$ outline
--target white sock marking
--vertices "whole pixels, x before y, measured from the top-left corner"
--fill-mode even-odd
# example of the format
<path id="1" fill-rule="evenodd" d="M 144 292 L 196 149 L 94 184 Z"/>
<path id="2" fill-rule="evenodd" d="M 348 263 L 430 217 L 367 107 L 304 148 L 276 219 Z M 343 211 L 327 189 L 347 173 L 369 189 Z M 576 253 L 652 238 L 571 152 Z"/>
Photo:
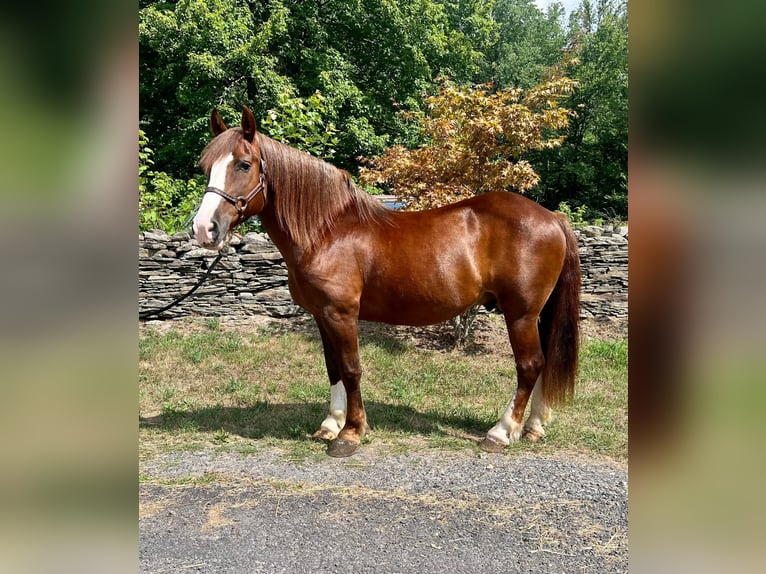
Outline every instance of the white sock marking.
<path id="1" fill-rule="evenodd" d="M 516 392 L 514 392 L 503 415 L 498 423 L 488 431 L 487 436 L 502 444 L 507 445 L 517 440 L 521 437 L 522 429 L 522 424 L 513 421 L 512 414 L 516 397 Z"/>
<path id="2" fill-rule="evenodd" d="M 541 436 L 545 434 L 543 425 L 549 422 L 551 417 L 551 410 L 544 401 L 542 390 L 542 376 L 539 376 L 532 393 L 530 414 L 524 426 L 525 429 L 533 430 Z"/>
<path id="3" fill-rule="evenodd" d="M 329 431 L 338 434 L 345 424 L 347 404 L 347 396 L 343 382 L 339 382 L 331 386 L 331 394 L 329 414 L 321 424 L 321 428 Z"/>

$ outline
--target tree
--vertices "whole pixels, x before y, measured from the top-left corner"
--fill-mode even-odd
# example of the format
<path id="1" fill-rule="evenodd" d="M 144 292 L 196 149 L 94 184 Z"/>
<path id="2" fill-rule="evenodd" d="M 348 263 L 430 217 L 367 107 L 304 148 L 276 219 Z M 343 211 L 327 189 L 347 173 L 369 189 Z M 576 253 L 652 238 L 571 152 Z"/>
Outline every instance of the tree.
<path id="1" fill-rule="evenodd" d="M 139 130 L 138 148 L 139 152 L 139 229 L 143 231 L 158 229 L 170 233 L 188 230 L 190 217 L 204 192 L 205 183 L 197 179 L 182 180 L 174 178 L 166 173 L 154 170 L 153 149 L 149 147 L 149 141 L 143 130 Z"/>
<path id="2" fill-rule="evenodd" d="M 494 48 L 492 73 L 498 87 L 511 87 L 530 88 L 540 83 L 546 74 L 546 70 L 561 60 L 566 42 L 566 34 L 561 22 L 563 18 L 563 7 L 559 4 L 552 4 L 545 15 L 531 0 L 497 0 L 494 7 L 493 14 L 498 26 L 498 41 Z"/>
<path id="3" fill-rule="evenodd" d="M 411 150 L 399 145 L 391 147 L 369 167 L 361 170 L 360 181 L 365 184 L 386 185 L 412 210 L 434 207 L 491 191 L 499 191 L 511 188 L 522 193 L 537 185 L 539 178 L 532 165 L 522 157 L 531 150 L 555 148 L 563 142 L 559 132 L 567 127 L 571 111 L 558 104 L 575 89 L 575 82 L 566 77 L 559 77 L 526 91 L 508 88 L 493 92 L 490 85 L 459 87 L 445 80 L 437 95 L 425 98 L 427 113 L 409 113 L 418 124 L 427 143 Z"/>
<path id="4" fill-rule="evenodd" d="M 574 109 L 563 144 L 507 156 L 516 167 L 516 189 L 523 190 L 524 161 L 533 166 L 541 182 L 526 193 L 550 209 L 567 200 L 573 209 L 587 204 L 589 214 L 624 215 L 627 209 L 627 11 L 624 3 L 613 0 L 584 0 L 571 21 L 568 36 L 563 32 L 561 7 L 554 4 L 544 15 L 530 0 L 358 0 L 179 0 L 174 2 L 142 0 L 139 4 L 140 92 L 140 125 L 154 149 L 152 169 L 184 182 L 198 175 L 197 158 L 209 139 L 208 117 L 214 105 L 228 122 L 237 123 L 242 103 L 251 107 L 265 134 L 324 158 L 356 175 L 360 157 L 379 157 L 387 147 L 416 148 L 433 137 L 413 118 L 430 114 L 425 97 L 439 95 L 439 77 L 448 77 L 457 85 L 494 83 L 484 96 L 491 99 L 493 90 L 513 89 L 530 90 L 547 80 L 560 64 L 565 48 L 580 61 L 569 66 L 565 75 L 578 80 L 581 88 L 558 106 Z M 498 170 L 500 154 L 487 164 Z"/>
<path id="5" fill-rule="evenodd" d="M 628 76 L 627 30 L 627 3 L 610 0 L 600 0 L 595 8 L 588 0 L 583 0 L 579 8 L 571 14 L 569 39 L 573 65 L 569 67 L 568 74 L 579 81 L 579 89 L 564 104 L 576 111 L 567 131 L 566 140 L 560 148 L 552 152 L 541 152 L 530 158 L 540 170 L 542 184 L 535 192 L 535 199 L 549 207 L 555 207 L 564 200 L 574 206 L 586 206 L 589 216 L 623 218 L 627 215 Z"/>
<path id="6" fill-rule="evenodd" d="M 248 103 L 263 116 L 268 109 L 276 105 L 279 94 L 295 92 L 289 80 L 275 72 L 276 60 L 268 51 L 269 43 L 286 29 L 287 12 L 279 2 L 272 2 L 265 8 L 263 4 L 232 0 L 180 0 L 176 3 L 155 2 L 139 10 L 140 84 L 140 117 L 142 125 L 155 149 L 155 161 L 160 169 L 182 177 L 190 177 L 196 173 L 196 161 L 209 137 L 208 119 L 211 108 L 217 105 L 225 117 L 237 115 L 243 103 Z"/>
<path id="7" fill-rule="evenodd" d="M 406 137 L 406 128 L 397 117 L 397 105 L 418 106 L 420 92 L 431 87 L 434 76 L 441 74 L 467 79 L 479 69 L 482 54 L 473 48 L 469 37 L 451 27 L 445 4 L 431 0 L 324 0 L 316 3 L 296 0 L 180 0 L 176 3 L 160 2 L 146 3 L 140 11 L 140 41 L 141 73 L 140 96 L 142 126 L 156 150 L 155 161 L 161 169 L 190 178 L 198 155 L 208 138 L 207 120 L 211 107 L 218 106 L 224 118 L 236 117 L 242 103 L 248 104 L 258 118 L 291 117 L 290 107 L 318 111 L 321 126 L 337 128 L 332 161 L 342 167 L 356 172 L 356 157 L 378 155 L 390 141 Z M 297 117 L 304 131 L 311 132 L 314 119 Z M 277 124 L 263 125 L 265 133 L 278 137 Z M 319 93 L 321 107 L 310 101 Z"/>
<path id="8" fill-rule="evenodd" d="M 449 39 L 450 53 L 456 52 L 462 56 L 462 60 L 452 64 L 445 65 L 440 73 L 449 77 L 458 84 L 473 83 L 484 83 L 492 80 L 494 64 L 494 52 L 500 38 L 500 27 L 493 13 L 497 0 L 454 0 L 442 3 L 449 21 L 450 33 L 453 37 Z M 461 44 L 460 50 L 456 51 L 451 48 L 457 44 Z"/>

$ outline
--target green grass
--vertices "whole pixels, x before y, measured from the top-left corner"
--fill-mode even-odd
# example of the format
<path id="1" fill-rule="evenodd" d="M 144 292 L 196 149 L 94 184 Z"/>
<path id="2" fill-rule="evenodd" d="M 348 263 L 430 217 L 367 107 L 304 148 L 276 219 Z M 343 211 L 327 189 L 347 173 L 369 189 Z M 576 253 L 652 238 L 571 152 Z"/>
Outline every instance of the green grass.
<path id="1" fill-rule="evenodd" d="M 329 393 L 320 340 L 314 331 L 251 331 L 222 328 L 218 322 L 209 321 L 201 328 L 159 332 L 144 328 L 139 343 L 140 372 L 139 383 L 140 438 L 143 456 L 178 448 L 212 448 L 241 453 L 256 452 L 259 445 L 280 448 L 294 461 L 325 455 L 323 445 L 307 440 L 326 414 Z M 361 339 L 360 351 L 363 369 L 362 389 L 370 427 L 364 446 L 383 453 L 399 453 L 416 449 L 477 450 L 476 444 L 503 412 L 515 384 L 515 372 L 509 348 L 499 346 L 470 354 L 453 351 L 422 349 L 385 332 Z M 574 451 L 625 460 L 627 455 L 627 342 L 595 340 L 583 344 L 575 400 L 556 410 L 543 440 L 535 445 L 524 441 L 513 445 L 508 452 L 539 452 Z M 501 323 L 489 323 L 487 328 L 502 329 Z"/>

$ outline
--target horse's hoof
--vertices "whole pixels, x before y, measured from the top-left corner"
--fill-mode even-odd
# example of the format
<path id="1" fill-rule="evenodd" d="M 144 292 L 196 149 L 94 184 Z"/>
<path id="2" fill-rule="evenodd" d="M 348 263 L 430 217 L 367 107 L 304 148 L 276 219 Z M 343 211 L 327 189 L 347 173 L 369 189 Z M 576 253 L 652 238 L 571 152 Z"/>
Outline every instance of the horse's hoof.
<path id="1" fill-rule="evenodd" d="M 479 446 L 483 451 L 491 453 L 499 453 L 503 452 L 508 445 L 506 445 L 496 440 L 489 437 L 485 437 Z"/>
<path id="2" fill-rule="evenodd" d="M 336 438 L 337 434 L 325 428 L 321 428 L 311 435 L 310 436 L 311 439 L 319 441 L 323 441 L 327 442 L 331 441 Z"/>
<path id="3" fill-rule="evenodd" d="M 355 453 L 360 447 L 360 443 L 348 441 L 340 438 L 337 438 L 328 443 L 327 454 L 332 457 L 339 458 L 348 457 Z"/>
<path id="4" fill-rule="evenodd" d="M 538 442 L 545 434 L 541 432 L 533 429 L 525 429 L 522 438 L 534 443 Z"/>

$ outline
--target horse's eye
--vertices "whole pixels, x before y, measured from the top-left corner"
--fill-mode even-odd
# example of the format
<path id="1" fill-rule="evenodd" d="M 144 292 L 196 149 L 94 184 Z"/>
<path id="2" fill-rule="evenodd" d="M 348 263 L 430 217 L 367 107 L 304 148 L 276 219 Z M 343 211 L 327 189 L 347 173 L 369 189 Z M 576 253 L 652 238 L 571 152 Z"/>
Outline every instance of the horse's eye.
<path id="1" fill-rule="evenodd" d="M 243 161 L 239 163 L 238 169 L 241 171 L 246 172 L 250 170 L 251 164 L 247 162 Z"/>

